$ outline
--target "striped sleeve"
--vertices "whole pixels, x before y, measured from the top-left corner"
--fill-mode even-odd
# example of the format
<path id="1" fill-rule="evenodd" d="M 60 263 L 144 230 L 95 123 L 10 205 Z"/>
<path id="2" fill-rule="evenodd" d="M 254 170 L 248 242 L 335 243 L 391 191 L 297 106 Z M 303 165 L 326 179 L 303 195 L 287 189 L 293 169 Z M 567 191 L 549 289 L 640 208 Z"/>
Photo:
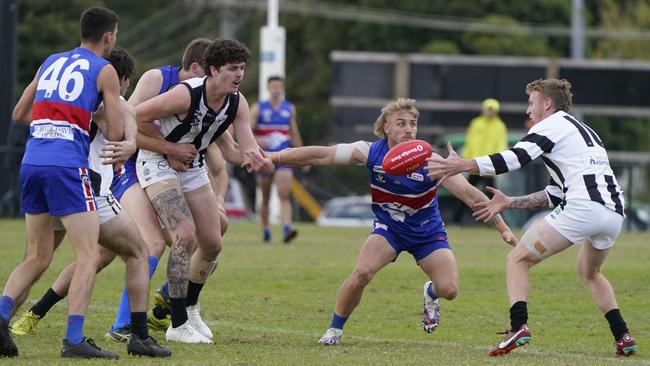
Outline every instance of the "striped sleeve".
<path id="1" fill-rule="evenodd" d="M 526 165 L 544 153 L 550 153 L 555 145 L 553 141 L 544 135 L 536 133 L 529 133 L 510 149 L 486 156 L 475 158 L 481 175 L 496 175 L 501 174 L 518 169 Z"/>

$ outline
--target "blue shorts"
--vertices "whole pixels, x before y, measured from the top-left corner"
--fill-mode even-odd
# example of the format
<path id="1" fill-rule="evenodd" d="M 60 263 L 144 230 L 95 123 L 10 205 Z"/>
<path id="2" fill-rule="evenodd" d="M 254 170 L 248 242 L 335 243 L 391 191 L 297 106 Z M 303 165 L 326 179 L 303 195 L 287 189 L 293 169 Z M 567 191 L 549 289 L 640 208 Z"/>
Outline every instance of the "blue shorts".
<path id="1" fill-rule="evenodd" d="M 403 235 L 389 229 L 388 226 L 377 221 L 373 222 L 373 230 L 371 234 L 382 235 L 396 252 L 396 257 L 403 251 L 408 251 L 418 262 L 436 250 L 443 248 L 451 249 L 446 235 L 443 233 L 437 236 L 435 235 L 425 240 L 419 237 Z"/>
<path id="2" fill-rule="evenodd" d="M 130 161 L 127 162 L 119 171 L 115 172 L 111 185 L 110 189 L 112 193 L 116 200 L 120 201 L 124 193 L 129 188 L 134 184 L 139 183 L 134 164 L 130 164 Z"/>
<path id="3" fill-rule="evenodd" d="M 92 211 L 96 210 L 95 196 L 91 182 L 90 172 L 89 168 L 76 168 L 53 166 L 45 166 L 22 164 L 20 171 L 20 179 L 22 198 L 22 211 L 27 214 L 38 214 L 47 213 L 57 217 L 75 213 Z"/>

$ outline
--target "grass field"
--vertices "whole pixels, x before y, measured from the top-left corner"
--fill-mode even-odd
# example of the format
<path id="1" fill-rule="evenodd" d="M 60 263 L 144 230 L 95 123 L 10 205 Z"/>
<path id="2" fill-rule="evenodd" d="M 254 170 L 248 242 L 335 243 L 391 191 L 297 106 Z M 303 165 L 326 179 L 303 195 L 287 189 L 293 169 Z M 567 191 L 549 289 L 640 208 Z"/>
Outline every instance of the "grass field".
<path id="1" fill-rule="evenodd" d="M 126 355 L 125 345 L 105 342 L 101 337 L 113 319 L 122 285 L 123 264 L 115 262 L 98 276 L 86 325 L 86 336 L 94 338 L 101 347 L 119 352 L 122 363 L 155 364 L 278 365 L 384 365 L 436 364 L 443 365 L 492 364 L 561 365 L 650 364 L 650 245 L 650 234 L 624 233 L 613 250 L 603 271 L 616 289 L 623 314 L 641 350 L 635 357 L 617 360 L 613 358 L 613 341 L 606 321 L 593 304 L 574 271 L 575 247 L 533 270 L 529 323 L 533 332 L 532 344 L 498 360 L 487 357 L 487 351 L 503 337 L 495 334 L 509 326 L 505 279 L 505 258 L 508 248 L 491 229 L 449 228 L 449 236 L 459 264 L 461 282 L 460 293 L 456 300 L 442 303 L 441 325 L 436 333 L 426 335 L 420 328 L 422 285 L 427 279 L 407 253 L 377 275 L 367 289 L 360 305 L 347 323 L 342 343 L 335 347 L 318 346 L 317 341 L 329 324 L 338 287 L 352 269 L 359 249 L 368 232 L 364 229 L 322 228 L 310 225 L 299 225 L 300 235 L 289 247 L 279 243 L 277 230 L 273 245 L 261 245 L 258 229 L 254 223 L 234 223 L 227 234 L 219 268 L 202 293 L 203 317 L 215 333 L 215 345 L 169 345 L 175 354 L 168 361 L 136 359 Z M 57 356 L 65 329 L 66 301 L 55 307 L 40 324 L 35 335 L 15 339 L 21 352 L 18 359 L 1 361 L 15 365 L 68 364 Z M 0 279 L 3 283 L 22 257 L 24 249 L 24 221 L 0 221 L 1 242 Z M 70 246 L 64 244 L 56 255 L 51 268 L 35 286 L 26 305 L 30 305 L 47 289 L 58 273 L 72 258 Z M 165 271 L 159 269 L 151 286 L 160 286 Z M 164 334 L 152 334 L 159 340 L 164 342 Z"/>

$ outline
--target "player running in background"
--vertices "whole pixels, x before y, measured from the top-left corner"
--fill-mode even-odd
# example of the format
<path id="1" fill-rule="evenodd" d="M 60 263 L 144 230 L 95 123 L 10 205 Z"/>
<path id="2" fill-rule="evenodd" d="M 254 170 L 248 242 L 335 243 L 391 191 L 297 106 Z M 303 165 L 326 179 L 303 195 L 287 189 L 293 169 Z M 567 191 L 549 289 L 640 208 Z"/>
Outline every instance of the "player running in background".
<path id="1" fill-rule="evenodd" d="M 507 262 L 507 287 L 509 296 L 511 328 L 505 332 L 506 336 L 488 355 L 495 356 L 508 353 L 515 348 L 531 342 L 531 332 L 527 325 L 528 318 L 527 303 L 529 288 L 529 269 L 541 261 L 574 245 L 581 245 L 576 264 L 578 274 L 607 320 L 614 338 L 617 356 L 629 356 L 637 351 L 636 343 L 630 335 L 620 311 L 611 285 L 601 272 L 601 268 L 621 229 L 624 218 L 624 197 L 611 168 L 604 145 L 594 130 L 568 113 L 572 103 L 571 85 L 567 80 L 541 79 L 528 83 L 525 92 L 529 95 L 527 113 L 533 125 L 526 136 L 509 150 L 468 160 L 462 159 L 450 148 L 449 158 L 432 157 L 427 168 L 431 177 L 445 178 L 463 172 L 479 173 L 483 175 L 501 174 L 521 168 L 541 155 L 551 178 L 545 190 L 520 197 L 507 197 L 500 190 L 490 189 L 495 195 L 491 201 L 477 204 L 476 219 L 490 220 L 493 216 L 509 208 L 546 208 L 555 206 L 554 211 L 538 222 L 525 233 L 518 246 L 511 250 Z"/>
<path id="2" fill-rule="evenodd" d="M 248 49 L 238 41 L 217 39 L 206 50 L 204 68 L 207 77 L 190 79 L 162 94 L 136 106 L 136 113 L 139 131 L 137 144 L 141 147 L 136 168 L 142 185 L 150 198 L 159 217 L 174 240 L 167 269 L 171 307 L 172 326 L 167 329 L 167 340 L 185 343 L 212 343 L 212 332 L 202 320 L 198 311 L 193 315 L 185 307 L 197 305 L 200 292 L 205 282 L 216 265 L 222 244 L 218 204 L 210 184 L 205 165 L 205 154 L 209 145 L 225 132 L 229 125 L 233 125 L 239 141 L 239 149 L 247 167 L 254 171 L 259 170 L 268 159 L 264 159 L 250 129 L 248 104 L 238 89 L 244 74 L 245 65 L 250 55 Z M 168 142 L 184 147 L 186 154 L 179 156 L 170 156 Z M 154 124 L 155 119 L 159 121 L 159 126 Z"/>
<path id="3" fill-rule="evenodd" d="M 99 190 L 95 192 L 100 226 L 99 234 L 100 256 L 97 272 L 109 265 L 118 253 L 126 261 L 126 284 L 131 294 L 130 298 L 134 309 L 130 317 L 133 323 L 132 327 L 134 336 L 130 337 L 127 348 L 129 354 L 157 357 L 168 357 L 172 352 L 161 346 L 148 334 L 146 313 L 148 304 L 149 279 L 146 268 L 147 256 L 147 248 L 131 218 L 123 210 L 109 189 L 114 176 L 112 164 L 125 162 L 135 151 L 135 143 L 137 131 L 134 110 L 122 98 L 122 105 L 124 109 L 125 142 L 107 142 L 102 132 L 106 125 L 105 115 L 102 108 L 94 114 L 91 124 L 89 164 L 90 172 L 98 177 Z M 23 314 L 12 326 L 12 332 L 16 335 L 25 335 L 33 333 L 34 328 L 53 306 L 67 295 L 76 263 L 72 263 L 63 270 L 52 286 L 31 309 Z M 124 96 L 134 70 L 132 57 L 124 50 L 114 49 L 106 58 L 116 70 L 120 81 L 120 91 Z M 65 230 L 59 222 L 55 222 L 55 236 L 54 249 L 59 246 L 65 235 Z M 104 159 L 106 147 L 111 149 L 110 160 Z"/>
<path id="4" fill-rule="evenodd" d="M 433 332 L 438 325 L 440 312 L 439 297 L 452 301 L 458 293 L 458 275 L 456 261 L 449 244 L 438 208 L 437 182 L 428 178 L 423 167 L 407 176 L 392 176 L 383 172 L 382 161 L 389 149 L 401 142 L 416 139 L 419 113 L 413 99 L 400 98 L 387 104 L 382 110 L 374 125 L 374 133 L 381 139 L 371 143 L 365 141 L 329 146 L 311 146 L 292 148 L 275 153 L 268 153 L 274 164 L 294 167 L 309 165 L 365 165 L 371 175 L 372 209 L 376 216 L 373 230 L 364 243 L 352 274 L 343 282 L 337 297 L 335 311 L 329 328 L 318 342 L 324 345 L 335 345 L 339 343 L 345 323 L 360 301 L 365 287 L 378 271 L 393 261 L 403 251 L 409 252 L 430 280 L 423 287 L 424 305 L 422 324 L 425 332 Z M 484 194 L 468 183 L 464 177 L 457 175 L 442 183 L 445 188 L 469 206 L 489 199 Z M 499 231 L 503 240 L 513 246 L 516 242 L 515 237 L 499 215 L 488 222 Z"/>
<path id="5" fill-rule="evenodd" d="M 99 257 L 97 246 L 99 227 L 95 201 L 88 171 L 89 136 L 91 115 L 103 98 L 108 122 L 104 133 L 110 141 L 122 141 L 123 134 L 122 109 L 119 98 L 119 81 L 115 69 L 104 59 L 116 44 L 118 15 L 110 9 L 94 7 L 86 10 L 81 16 L 81 45 L 75 49 L 49 56 L 41 66 L 34 79 L 24 91 L 14 110 L 14 120 L 29 120 L 30 110 L 32 121 L 20 172 L 22 207 L 25 212 L 28 242 L 25 260 L 13 271 L 4 288 L 0 306 L 0 356 L 17 357 L 18 351 L 9 334 L 8 321 L 16 298 L 26 292 L 48 267 L 53 255 L 53 218 L 58 217 L 68 233 L 78 262 L 71 281 L 67 332 L 62 344 L 61 357 L 115 358 L 115 353 L 102 351 L 83 336 L 83 324 L 93 286 Z"/>
<path id="6" fill-rule="evenodd" d="M 251 125 L 259 145 L 266 151 L 279 151 L 291 146 L 296 147 L 303 146 L 302 140 L 296 120 L 296 108 L 292 103 L 284 99 L 284 79 L 278 76 L 270 76 L 267 81 L 267 85 L 270 95 L 270 100 L 257 102 L 251 109 Z M 292 226 L 292 205 L 290 199 L 290 192 L 293 175 L 292 168 L 277 165 L 274 174 L 269 175 L 260 173 L 256 174 L 256 182 L 262 194 L 261 204 L 258 210 L 263 231 L 263 242 L 269 243 L 271 239 L 271 232 L 269 226 L 269 203 L 272 183 L 275 183 L 280 203 L 280 214 L 283 227 L 283 242 L 288 243 L 296 237 L 297 232 Z"/>

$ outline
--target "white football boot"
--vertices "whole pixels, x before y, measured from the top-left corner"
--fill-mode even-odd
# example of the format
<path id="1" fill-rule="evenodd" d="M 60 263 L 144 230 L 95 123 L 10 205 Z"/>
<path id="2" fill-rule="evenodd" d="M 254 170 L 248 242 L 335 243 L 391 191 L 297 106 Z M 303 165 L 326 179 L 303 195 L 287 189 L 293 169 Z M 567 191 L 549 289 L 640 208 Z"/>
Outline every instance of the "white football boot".
<path id="1" fill-rule="evenodd" d="M 200 315 L 200 304 L 198 303 L 195 305 L 186 307 L 188 317 L 188 321 L 191 326 L 201 334 L 212 341 L 213 339 L 213 334 L 211 330 L 207 325 L 202 319 Z"/>
<path id="2" fill-rule="evenodd" d="M 433 287 L 432 281 L 429 281 L 424 284 L 423 291 L 423 295 L 424 299 L 423 304 L 422 329 L 427 333 L 433 333 L 437 328 L 439 323 L 440 315 L 440 309 L 439 298 L 434 300 L 428 295 L 427 290 L 430 283 Z"/>
<path id="3" fill-rule="evenodd" d="M 212 341 L 200 333 L 190 325 L 189 320 L 180 326 L 175 328 L 171 326 L 167 329 L 166 334 L 166 340 L 169 341 L 181 343 L 195 344 L 206 343 L 212 343 Z"/>
<path id="4" fill-rule="evenodd" d="M 339 343 L 343 333 L 342 329 L 334 328 L 329 328 L 325 333 L 319 340 L 320 345 L 335 345 Z"/>

